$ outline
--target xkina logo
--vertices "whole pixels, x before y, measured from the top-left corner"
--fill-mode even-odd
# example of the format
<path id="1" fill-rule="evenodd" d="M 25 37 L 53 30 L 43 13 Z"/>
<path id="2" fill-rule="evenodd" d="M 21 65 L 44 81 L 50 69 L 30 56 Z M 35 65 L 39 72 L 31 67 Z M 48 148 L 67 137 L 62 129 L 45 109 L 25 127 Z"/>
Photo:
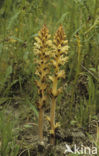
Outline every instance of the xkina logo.
<path id="1" fill-rule="evenodd" d="M 64 153 L 65 154 L 69 153 L 78 154 L 84 154 L 93 155 L 97 154 L 97 148 L 95 147 L 89 148 L 91 147 L 86 147 L 83 145 L 82 145 L 79 147 L 78 148 L 75 143 L 73 150 L 72 150 L 70 146 L 66 144 L 66 149 Z"/>

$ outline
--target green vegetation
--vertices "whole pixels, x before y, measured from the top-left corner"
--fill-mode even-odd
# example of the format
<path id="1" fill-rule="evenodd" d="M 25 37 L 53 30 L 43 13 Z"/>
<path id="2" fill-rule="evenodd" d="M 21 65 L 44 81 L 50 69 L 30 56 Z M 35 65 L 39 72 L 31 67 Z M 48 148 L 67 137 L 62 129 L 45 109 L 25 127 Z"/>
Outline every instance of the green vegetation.
<path id="1" fill-rule="evenodd" d="M 99 147 L 99 127 L 98 123 L 99 113 L 99 4 L 98 0 L 54 0 L 50 1 L 46 0 L 2 0 L 0 3 L 0 154 L 6 156 L 15 156 L 27 149 L 28 155 L 31 155 L 31 146 L 24 142 L 23 132 L 27 132 L 32 127 L 32 123 L 36 127 L 38 123 L 38 114 L 37 102 L 39 97 L 36 84 L 35 82 L 37 78 L 35 73 L 36 69 L 35 60 L 34 47 L 35 37 L 37 37 L 38 32 L 45 23 L 53 39 L 54 34 L 60 25 L 62 24 L 68 43 L 69 48 L 68 51 L 68 61 L 62 69 L 66 72 L 66 78 L 58 82 L 58 88 L 63 87 L 63 92 L 58 95 L 56 103 L 56 121 L 60 121 L 60 128 L 62 129 L 74 127 L 81 128 L 88 133 L 90 141 L 92 137 L 90 133 L 92 129 L 97 136 L 93 142 Z M 45 106 L 45 111 L 49 114 L 49 107 L 50 97 Z M 29 134 L 35 135 L 33 131 L 29 131 Z M 52 72 L 53 74 L 53 67 Z"/>

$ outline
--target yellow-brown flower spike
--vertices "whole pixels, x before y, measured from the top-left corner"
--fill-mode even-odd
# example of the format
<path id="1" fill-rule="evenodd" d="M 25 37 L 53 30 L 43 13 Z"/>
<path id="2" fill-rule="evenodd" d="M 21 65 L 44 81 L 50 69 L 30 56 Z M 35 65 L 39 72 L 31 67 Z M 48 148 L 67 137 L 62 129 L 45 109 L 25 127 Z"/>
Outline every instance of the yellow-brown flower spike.
<path id="1" fill-rule="evenodd" d="M 51 136 L 50 143 L 53 144 L 55 143 L 55 129 L 60 125 L 56 123 L 55 122 L 55 113 L 56 101 L 57 97 L 60 93 L 62 91 L 62 87 L 60 88 L 58 88 L 58 83 L 59 79 L 64 78 L 65 78 L 65 71 L 60 68 L 67 62 L 68 58 L 66 55 L 67 55 L 68 51 L 68 42 L 69 41 L 65 40 L 66 35 L 65 37 L 64 31 L 62 26 L 60 26 L 56 33 L 54 37 L 53 44 L 52 62 L 53 68 L 54 66 L 54 71 L 52 75 L 50 76 L 49 77 L 49 78 L 52 82 L 52 88 L 51 92 L 52 96 L 52 101 L 50 115 L 50 122 L 51 130 L 50 132 Z"/>
<path id="2" fill-rule="evenodd" d="M 36 57 L 35 62 L 37 66 L 36 69 L 36 73 L 35 73 L 37 76 L 36 85 L 37 83 L 39 98 L 38 102 L 39 116 L 39 137 L 41 143 L 43 140 L 43 120 L 44 108 L 46 100 L 46 95 L 47 83 L 47 79 L 49 72 L 49 66 L 50 52 L 50 48 L 52 45 L 52 43 L 50 39 L 49 40 L 50 36 L 49 33 L 48 28 L 44 25 L 42 29 L 39 32 L 37 37 L 35 37 L 36 42 L 33 44 L 35 45 L 34 52 Z"/>

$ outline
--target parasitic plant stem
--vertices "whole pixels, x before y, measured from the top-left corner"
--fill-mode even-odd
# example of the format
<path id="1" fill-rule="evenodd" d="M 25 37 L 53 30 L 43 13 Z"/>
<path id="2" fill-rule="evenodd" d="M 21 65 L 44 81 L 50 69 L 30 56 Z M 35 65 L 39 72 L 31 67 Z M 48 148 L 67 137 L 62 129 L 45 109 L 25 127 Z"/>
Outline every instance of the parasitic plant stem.
<path id="1" fill-rule="evenodd" d="M 43 121 L 44 111 L 42 107 L 39 111 L 39 137 L 41 143 L 43 140 Z"/>
<path id="2" fill-rule="evenodd" d="M 51 144 L 55 144 L 55 131 L 54 133 L 55 129 L 55 114 L 56 102 L 56 98 L 54 97 L 53 96 L 52 101 L 50 113 L 50 122 L 51 126 L 52 134 L 50 138 L 50 142 Z"/>

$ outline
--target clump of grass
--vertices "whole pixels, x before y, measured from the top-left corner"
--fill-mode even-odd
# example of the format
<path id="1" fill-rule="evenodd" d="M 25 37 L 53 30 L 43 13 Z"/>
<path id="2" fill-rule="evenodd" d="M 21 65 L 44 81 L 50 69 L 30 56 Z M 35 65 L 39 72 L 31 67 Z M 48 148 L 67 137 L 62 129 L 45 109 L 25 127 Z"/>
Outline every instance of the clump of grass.
<path id="1" fill-rule="evenodd" d="M 0 154 L 3 156 L 9 155 L 13 156 L 17 156 L 19 149 L 19 147 L 16 143 L 16 139 L 15 135 L 13 131 L 14 125 L 13 127 L 13 123 L 9 117 L 6 117 L 4 111 L 1 111 L 0 114 L 0 141 L 1 139 L 0 144 Z"/>

